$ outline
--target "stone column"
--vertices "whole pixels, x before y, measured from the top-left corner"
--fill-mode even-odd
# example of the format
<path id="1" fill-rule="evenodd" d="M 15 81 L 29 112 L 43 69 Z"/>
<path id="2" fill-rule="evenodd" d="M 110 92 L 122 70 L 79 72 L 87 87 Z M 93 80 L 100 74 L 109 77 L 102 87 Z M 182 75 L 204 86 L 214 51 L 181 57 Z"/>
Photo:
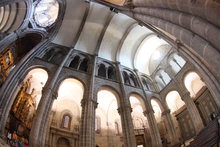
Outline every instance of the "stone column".
<path id="1" fill-rule="evenodd" d="M 153 147 L 158 147 L 162 146 L 161 141 L 161 139 L 159 131 L 156 120 L 154 115 L 154 111 L 153 111 L 151 106 L 150 105 L 149 103 L 147 107 L 147 105 L 145 105 L 146 109 L 152 109 L 144 112 L 143 112 L 144 114 L 147 118 L 150 128 L 149 127 L 151 134 L 150 132 Z M 133 70 L 135 71 L 137 76 L 138 76 L 138 80 L 143 91 L 145 98 L 146 100 L 148 96 L 147 95 L 144 89 L 143 83 L 142 82 L 140 78 L 140 76 L 137 69 Z M 154 132 L 158 133 L 156 135 L 152 133 Z M 149 114 L 147 113 L 153 113 L 153 115 Z M 150 125 L 151 124 L 153 125 Z"/>
<path id="2" fill-rule="evenodd" d="M 95 110 L 97 107 L 97 102 L 90 99 L 83 99 L 81 103 L 82 107 L 82 113 L 80 126 L 80 130 L 79 143 L 80 147 L 94 147 L 95 145 Z"/>
<path id="3" fill-rule="evenodd" d="M 92 71 L 90 72 L 92 73 L 91 75 L 89 87 L 88 91 L 85 92 L 85 96 L 81 102 L 82 108 L 82 113 L 80 126 L 79 145 L 81 147 L 94 147 L 95 145 L 95 110 L 97 106 L 97 102 L 94 99 L 95 96 L 94 91 L 94 85 L 96 69 L 96 64 L 97 56 L 94 56 L 94 60 L 93 62 L 90 66 Z"/>
<path id="4" fill-rule="evenodd" d="M 57 95 L 53 90 L 53 86 L 54 87 L 59 76 L 64 65 L 71 54 L 73 50 L 74 49 L 70 49 L 68 53 L 59 66 L 56 71 L 56 72 L 51 79 L 46 85 L 43 89 L 42 96 L 40 102 L 38 106 L 37 112 L 33 122 L 30 134 L 30 146 L 33 147 L 42 147 L 44 146 L 47 130 L 46 128 L 48 127 L 49 116 L 53 102 L 53 101 L 55 97 L 56 99 Z"/>
<path id="5" fill-rule="evenodd" d="M 152 143 L 152 147 L 162 147 L 162 144 L 160 134 L 158 128 L 157 123 L 155 118 L 153 109 L 148 107 L 148 110 L 145 111 L 144 114 L 147 118 L 149 125 L 150 132 L 151 136 Z"/>
<path id="6" fill-rule="evenodd" d="M 170 111 L 171 110 L 167 109 L 162 112 L 162 116 L 164 119 L 168 132 L 168 133 L 170 137 L 171 145 L 174 145 L 178 143 L 179 142 L 179 138 L 178 137 L 175 129 L 174 124 L 171 117 Z"/>
<path id="7" fill-rule="evenodd" d="M 188 111 L 194 126 L 195 130 L 197 134 L 204 128 L 204 125 L 202 119 L 196 106 L 193 100 L 190 96 L 190 93 L 188 91 L 184 90 L 179 93 L 181 97 L 181 98 L 185 103 L 186 107 Z"/>
<path id="8" fill-rule="evenodd" d="M 172 80 L 175 76 L 176 75 L 173 70 L 171 65 L 168 65 L 165 69 L 165 71 L 169 76 Z"/>
<path id="9" fill-rule="evenodd" d="M 122 125 L 123 132 L 124 136 L 123 135 L 124 142 L 124 146 L 129 147 L 134 147 L 136 146 L 136 142 L 134 133 L 134 129 L 131 115 L 132 109 L 130 106 L 125 106 L 127 105 L 123 106 L 122 106 L 118 108 L 118 113 L 120 114 Z"/>
<path id="10" fill-rule="evenodd" d="M 121 117 L 122 127 L 123 132 L 124 146 L 127 147 L 136 147 L 136 141 L 134 132 L 134 128 L 132 120 L 131 113 L 132 110 L 130 105 L 129 100 L 126 95 L 125 88 L 123 80 L 122 70 L 121 69 L 119 61 L 117 64 L 118 78 L 120 83 L 121 89 L 122 94 L 120 100 L 120 105 L 118 109 L 118 111 Z"/>

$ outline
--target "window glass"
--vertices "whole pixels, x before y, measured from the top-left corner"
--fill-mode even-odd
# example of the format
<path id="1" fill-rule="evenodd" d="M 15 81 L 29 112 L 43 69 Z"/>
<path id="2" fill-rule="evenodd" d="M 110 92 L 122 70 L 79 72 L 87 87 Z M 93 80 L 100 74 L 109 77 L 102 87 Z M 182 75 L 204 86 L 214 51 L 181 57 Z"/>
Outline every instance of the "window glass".
<path id="1" fill-rule="evenodd" d="M 42 27 L 47 27 L 53 24 L 56 20 L 58 16 L 59 6 L 58 2 L 55 0 L 41 0 L 36 6 L 34 14 L 34 18 L 37 24 Z"/>

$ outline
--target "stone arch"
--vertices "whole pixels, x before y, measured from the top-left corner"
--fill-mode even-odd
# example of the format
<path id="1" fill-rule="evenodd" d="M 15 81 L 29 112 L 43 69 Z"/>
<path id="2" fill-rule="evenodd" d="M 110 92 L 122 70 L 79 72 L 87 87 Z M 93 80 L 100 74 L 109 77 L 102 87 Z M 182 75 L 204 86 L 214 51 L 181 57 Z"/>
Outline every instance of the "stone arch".
<path id="1" fill-rule="evenodd" d="M 122 73 L 123 75 L 123 79 L 125 84 L 129 84 L 130 86 L 129 74 L 128 76 L 127 72 L 123 71 Z"/>
<path id="2" fill-rule="evenodd" d="M 78 68 L 80 61 L 80 56 L 76 55 L 71 62 L 69 66 L 70 67 L 76 69 Z"/>
<path id="3" fill-rule="evenodd" d="M 154 91 L 155 90 L 152 80 L 148 77 L 144 75 L 141 75 L 141 82 L 143 83 L 144 89 L 151 91 Z"/>
<path id="4" fill-rule="evenodd" d="M 56 45 L 52 45 L 46 48 L 46 49 L 42 51 L 41 58 L 48 61 L 49 62 L 54 63 L 52 64 L 57 64 L 59 65 L 65 57 L 69 51 L 69 49 L 62 46 Z"/>
<path id="5" fill-rule="evenodd" d="M 48 128 L 54 128 L 53 127 L 53 126 L 59 128 L 61 127 L 63 122 L 62 118 L 65 113 L 70 114 L 70 121 L 71 121 L 68 128 L 62 128 L 77 133 L 79 133 L 79 129 L 81 116 L 82 110 L 81 103 L 84 97 L 85 93 L 85 88 L 83 83 L 79 80 L 75 78 L 64 77 L 58 81 L 56 85 L 59 85 L 54 88 L 54 92 L 55 90 L 57 94 L 57 99 L 52 101 L 54 102 L 53 103 L 50 109 L 51 113 L 51 122 L 56 122 L 54 121 L 58 120 L 58 123 L 48 123 Z M 57 135 L 62 132 L 61 130 L 57 130 L 57 133 L 54 134 Z M 48 135 L 52 135 L 51 134 L 51 129 L 49 129 L 50 131 L 47 131 Z"/>
<path id="6" fill-rule="evenodd" d="M 161 68 L 156 71 L 154 76 L 158 86 L 161 91 L 165 86 L 166 88 L 166 84 L 167 86 L 169 82 L 170 84 L 171 78 L 168 74 L 164 69 Z"/>
<path id="7" fill-rule="evenodd" d="M 55 84 L 54 91 L 58 91 L 59 89 L 59 87 L 65 79 L 75 79 L 81 83 L 83 85 L 84 89 L 84 93 L 86 93 L 86 91 L 88 88 L 88 87 L 85 82 L 86 81 L 84 81 L 81 79 L 75 76 L 71 76 L 73 75 L 69 76 L 62 76 L 55 82 L 58 84 Z M 83 96 L 84 98 L 84 95 Z"/>
<path id="8" fill-rule="evenodd" d="M 120 126 L 122 125 L 121 122 L 121 117 L 119 114 L 118 109 L 120 109 L 120 103 L 118 103 L 120 98 L 116 91 L 115 91 L 111 88 L 104 86 L 106 87 L 102 87 L 98 90 L 97 97 L 97 101 L 98 105 L 95 111 L 96 111 L 96 116 L 101 116 L 101 132 L 102 136 L 108 137 L 110 134 L 113 138 L 117 138 L 117 135 L 121 134 L 122 130 L 118 131 L 120 132 L 119 134 L 115 134 L 115 121 L 118 120 L 119 120 L 120 124 Z M 100 139 L 103 140 L 103 137 L 96 136 L 96 143 L 100 143 L 101 142 Z M 108 146 L 108 145 L 110 142 L 108 141 L 106 142 L 102 142 L 103 145 Z M 123 127 L 119 127 L 117 128 L 121 128 Z M 121 140 L 120 143 L 122 142 Z M 115 144 L 117 143 L 112 143 Z"/>
<path id="9" fill-rule="evenodd" d="M 79 67 L 79 70 L 86 72 L 88 71 L 88 62 L 89 62 L 88 58 L 84 57 L 86 58 L 82 59 L 82 61 Z"/>
<path id="10" fill-rule="evenodd" d="M 107 71 L 108 75 L 108 79 L 112 79 L 112 80 L 116 79 L 116 74 L 115 69 L 111 66 L 109 66 Z"/>
<path id="11" fill-rule="evenodd" d="M 26 139 L 29 137 L 36 111 L 37 111 L 39 102 L 40 102 L 42 95 L 43 88 L 46 84 L 48 80 L 48 72 L 42 68 L 36 68 L 36 66 L 32 67 L 30 67 L 25 73 L 27 74 L 23 77 L 23 81 L 20 86 L 19 85 L 13 93 L 13 96 L 9 103 L 7 110 L 4 111 L 5 115 L 8 116 L 9 125 L 8 127 L 10 132 L 11 131 L 19 133 L 21 137 L 23 135 Z M 22 131 L 18 131 L 17 125 L 18 126 L 21 125 L 23 129 L 23 133 Z M 5 120 L 0 120 L 4 123 Z M 2 127 L 5 127 L 3 123 Z M 10 110 L 10 114 L 8 115 L 8 114 Z"/>
<path id="12" fill-rule="evenodd" d="M 70 147 L 71 145 L 69 140 L 63 137 L 59 137 L 61 138 L 58 138 L 57 143 L 57 147 Z"/>
<path id="13" fill-rule="evenodd" d="M 179 56 L 177 52 L 172 52 L 167 58 L 167 64 L 169 64 L 172 70 L 175 74 L 179 72 L 181 69 L 186 63 L 185 59 L 183 59 L 180 55 Z M 177 59 L 175 59 L 175 54 L 177 57 L 176 56 Z M 179 58 L 180 58 L 178 62 L 177 60 Z"/>
<path id="14" fill-rule="evenodd" d="M 95 92 L 94 90 L 94 93 L 97 93 L 102 90 L 108 90 L 115 95 L 117 102 L 119 108 L 120 106 L 120 101 L 121 97 L 119 92 L 117 91 L 119 90 L 115 90 L 117 89 L 113 87 L 108 85 L 103 85 L 99 87 L 98 88 Z M 96 102 L 98 97 L 96 96 L 95 100 L 96 98 Z"/>
<path id="15" fill-rule="evenodd" d="M 172 113 L 179 109 L 183 106 L 185 105 L 185 103 L 181 98 L 180 93 L 179 95 L 178 91 L 172 90 L 174 91 L 170 91 L 166 94 L 165 101 L 166 103 L 168 108 L 170 109 L 171 113 Z"/>
<path id="16" fill-rule="evenodd" d="M 142 106 L 143 112 L 146 111 L 147 107 L 146 109 L 147 105 L 146 107 L 146 101 L 143 96 L 136 92 L 132 92 L 129 94 L 129 98 L 132 96 L 136 97 L 140 102 L 141 106 Z"/>
<path id="17" fill-rule="evenodd" d="M 62 80 L 61 78 L 57 84 L 58 86 L 55 90 L 59 91 L 59 89 L 62 85 L 62 84 L 66 82 L 64 81 L 70 80 L 74 80 L 74 82 L 76 82 L 81 86 L 83 94 L 84 92 L 85 94 L 85 85 L 79 78 L 71 77 L 63 77 Z"/>
<path id="18" fill-rule="evenodd" d="M 150 98 L 150 101 L 153 100 L 157 102 L 160 108 L 160 109 L 162 113 L 165 109 L 165 107 L 163 101 L 159 98 L 154 96 Z"/>
<path id="19" fill-rule="evenodd" d="M 5 47 L 2 47 L 1 50 L 2 57 L 1 58 L 2 62 L 6 64 L 5 65 L 4 67 L 1 67 L 1 75 L 0 82 L 2 85 L 7 78 L 9 74 L 13 69 L 13 68 L 19 64 L 22 58 L 29 55 L 32 51 L 35 46 L 41 42 L 43 38 L 43 34 L 42 34 L 38 32 L 26 32 L 28 33 L 23 33 L 20 37 L 13 41 L 12 41 L 10 45 L 5 45 Z"/>
<path id="20" fill-rule="evenodd" d="M 134 74 L 130 73 L 129 75 L 130 79 L 130 82 L 132 86 L 137 87 L 138 85 L 136 77 L 135 78 Z"/>
<path id="21" fill-rule="evenodd" d="M 116 80 L 116 72 L 115 65 L 109 62 L 110 61 L 105 61 L 100 59 L 97 63 L 98 65 L 97 75 L 103 77 L 107 79 L 114 80 Z"/>
<path id="22" fill-rule="evenodd" d="M 101 63 L 98 68 L 98 76 L 106 78 L 106 66 L 105 65 Z"/>
<path id="23" fill-rule="evenodd" d="M 150 100 L 150 104 L 152 108 L 152 109 L 154 112 L 155 119 L 158 121 L 160 121 L 162 117 L 163 108 L 159 100 L 155 98 L 151 98 Z"/>
<path id="24" fill-rule="evenodd" d="M 137 79 L 137 75 L 132 71 L 128 69 L 123 69 L 122 74 L 124 83 L 130 85 L 130 86 L 139 87 L 139 84 Z"/>
<path id="25" fill-rule="evenodd" d="M 200 90 L 201 90 L 203 86 L 206 86 L 206 84 L 202 81 L 200 76 L 194 71 L 192 71 L 185 73 L 185 74 L 183 78 L 184 87 L 190 92 L 191 97 L 195 97 L 196 95 L 199 91 Z"/>

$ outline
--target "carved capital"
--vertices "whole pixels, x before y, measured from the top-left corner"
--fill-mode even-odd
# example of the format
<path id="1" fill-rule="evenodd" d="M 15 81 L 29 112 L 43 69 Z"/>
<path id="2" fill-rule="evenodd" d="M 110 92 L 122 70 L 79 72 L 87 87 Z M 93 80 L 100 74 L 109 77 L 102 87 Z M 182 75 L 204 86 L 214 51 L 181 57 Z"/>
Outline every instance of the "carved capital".
<path id="1" fill-rule="evenodd" d="M 162 116 L 165 115 L 170 114 L 170 109 L 167 109 L 162 112 Z"/>
<path id="2" fill-rule="evenodd" d="M 153 109 L 148 109 L 150 110 L 146 110 L 143 112 L 144 116 L 146 116 L 150 114 L 150 113 L 154 113 Z"/>
<path id="3" fill-rule="evenodd" d="M 81 106 L 84 107 L 88 104 L 91 103 L 93 104 L 95 109 L 97 108 L 98 104 L 95 100 L 89 99 L 85 99 L 85 98 L 81 100 Z"/>
<path id="4" fill-rule="evenodd" d="M 182 100 L 185 101 L 186 99 L 191 97 L 190 94 L 190 92 L 186 91 L 185 91 L 180 94 L 182 95 L 180 95 Z"/>
<path id="5" fill-rule="evenodd" d="M 124 112 L 129 111 L 131 113 L 132 112 L 132 108 L 129 106 L 124 106 L 122 107 L 122 106 L 117 109 L 119 114 L 123 113 Z"/>

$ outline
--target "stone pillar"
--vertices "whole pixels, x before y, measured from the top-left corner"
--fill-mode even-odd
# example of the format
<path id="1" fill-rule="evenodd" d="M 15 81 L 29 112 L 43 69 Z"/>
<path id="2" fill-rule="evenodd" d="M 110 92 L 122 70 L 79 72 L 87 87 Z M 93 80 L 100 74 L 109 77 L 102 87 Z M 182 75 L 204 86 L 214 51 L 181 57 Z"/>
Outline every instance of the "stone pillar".
<path id="1" fill-rule="evenodd" d="M 85 96 L 81 102 L 82 108 L 82 113 L 80 126 L 79 145 L 81 147 L 94 147 L 95 145 L 95 110 L 97 106 L 97 102 L 94 99 L 95 96 L 94 91 L 94 85 L 96 69 L 96 64 L 97 56 L 94 56 L 94 60 L 92 64 L 90 64 L 92 75 L 91 73 L 90 83 L 88 91 L 85 92 Z"/>
<path id="2" fill-rule="evenodd" d="M 176 74 L 175 74 L 174 70 L 173 70 L 171 65 L 168 65 L 165 69 L 165 71 L 169 76 L 172 80 L 174 78 Z"/>
<path id="3" fill-rule="evenodd" d="M 130 106 L 125 106 L 127 105 L 123 106 L 122 106 L 118 108 L 118 112 L 119 112 L 121 118 L 122 126 L 124 136 L 123 140 L 124 138 L 124 146 L 127 147 L 134 147 L 136 146 L 136 142 L 134 132 L 132 119 L 131 115 L 132 109 Z"/>
<path id="4" fill-rule="evenodd" d="M 147 118 L 149 125 L 150 132 L 151 136 L 152 143 L 152 147 L 162 147 L 162 144 L 160 135 L 157 124 L 154 114 L 154 112 L 151 107 L 150 109 L 148 108 L 149 109 L 145 111 L 144 114 Z"/>
<path id="5" fill-rule="evenodd" d="M 175 129 L 174 124 L 171 117 L 170 111 L 171 110 L 167 109 L 162 112 L 162 116 L 164 119 L 168 132 L 168 133 L 170 137 L 171 145 L 174 145 L 178 143 L 179 142 L 179 138 L 178 137 Z"/>
<path id="6" fill-rule="evenodd" d="M 53 91 L 53 87 L 54 87 L 59 76 L 61 72 L 64 65 L 71 54 L 73 50 L 74 49 L 70 49 L 68 53 L 59 66 L 56 71 L 56 72 L 52 78 L 48 81 L 46 85 L 43 89 L 42 96 L 40 102 L 38 106 L 37 112 L 33 122 L 30 134 L 30 146 L 33 147 L 43 147 L 45 142 L 47 128 L 48 126 L 49 116 L 53 102 L 54 98 L 58 97 L 57 96 L 57 94 Z"/>
<path id="7" fill-rule="evenodd" d="M 84 98 L 81 103 L 82 107 L 82 113 L 80 126 L 80 130 L 79 143 L 80 147 L 94 147 L 95 145 L 95 110 L 97 106 L 97 102 L 90 99 L 86 99 Z"/>
<path id="8" fill-rule="evenodd" d="M 194 126 L 195 130 L 197 134 L 204 128 L 204 125 L 202 119 L 196 106 L 193 100 L 190 96 L 190 93 L 188 91 L 184 90 L 185 91 L 182 91 L 178 94 L 180 94 L 181 98 L 185 103 L 186 107 L 188 111 Z"/>
<path id="9" fill-rule="evenodd" d="M 161 141 L 161 139 L 157 124 L 154 114 L 154 112 L 150 104 L 147 103 L 147 105 L 145 105 L 147 111 L 143 112 L 144 114 L 147 118 L 149 125 L 150 129 L 149 127 L 151 134 L 150 132 L 153 147 L 158 147 L 162 146 Z M 135 71 L 137 76 L 138 76 L 138 80 L 140 84 L 141 88 L 143 91 L 145 98 L 146 99 L 147 99 L 147 95 L 144 89 L 143 83 L 142 82 L 140 78 L 140 76 L 137 69 L 133 70 Z M 155 132 L 156 134 L 153 133 Z M 150 109 L 152 110 L 149 110 Z"/>
<path id="10" fill-rule="evenodd" d="M 121 117 L 122 127 L 123 132 L 124 146 L 127 147 L 136 147 L 136 141 L 134 132 L 134 128 L 132 120 L 131 113 L 132 110 L 130 105 L 129 100 L 126 95 L 125 89 L 121 67 L 119 62 L 117 62 L 117 64 L 118 78 L 120 83 L 121 89 L 122 94 L 120 100 L 120 105 L 118 109 L 118 111 Z"/>

